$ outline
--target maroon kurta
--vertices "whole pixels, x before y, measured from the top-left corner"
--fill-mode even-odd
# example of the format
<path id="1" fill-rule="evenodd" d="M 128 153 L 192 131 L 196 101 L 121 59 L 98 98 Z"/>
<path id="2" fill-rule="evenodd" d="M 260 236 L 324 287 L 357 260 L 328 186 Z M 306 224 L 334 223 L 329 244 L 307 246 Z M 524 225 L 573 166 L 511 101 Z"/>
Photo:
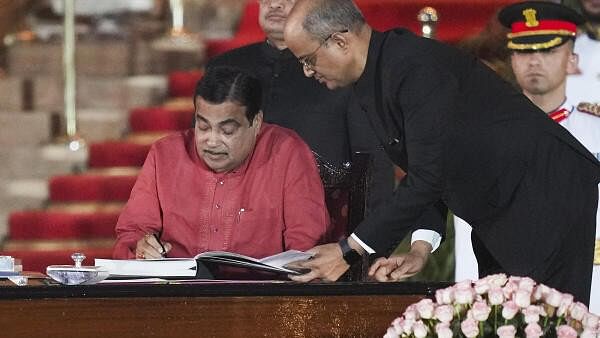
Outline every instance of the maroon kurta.
<path id="1" fill-rule="evenodd" d="M 329 229 L 329 218 L 324 200 L 324 192 L 313 155 L 308 147 L 293 131 L 277 126 L 263 123 L 254 151 L 238 169 L 227 173 L 215 173 L 198 157 L 195 146 L 193 129 L 177 133 L 157 141 L 152 147 L 116 227 L 117 239 L 113 254 L 117 259 L 134 258 L 136 242 L 146 233 L 161 233 L 161 241 L 173 244 L 169 257 L 191 257 L 204 251 L 223 250 L 260 258 L 289 249 L 306 250 L 320 243 Z"/>

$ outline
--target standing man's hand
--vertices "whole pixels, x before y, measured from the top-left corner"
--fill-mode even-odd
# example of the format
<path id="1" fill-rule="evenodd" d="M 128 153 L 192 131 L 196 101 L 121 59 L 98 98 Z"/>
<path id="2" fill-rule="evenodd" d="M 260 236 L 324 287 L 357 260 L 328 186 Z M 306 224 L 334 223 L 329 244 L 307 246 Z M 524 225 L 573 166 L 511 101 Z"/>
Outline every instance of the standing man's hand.
<path id="1" fill-rule="evenodd" d="M 425 265 L 432 249 L 431 245 L 427 242 L 418 240 L 412 244 L 411 249 L 408 253 L 404 254 L 390 256 L 389 258 L 380 258 L 374 262 L 369 271 L 369 276 L 374 277 L 376 280 L 381 282 L 396 281 L 410 277 L 421 271 Z"/>
<path id="2" fill-rule="evenodd" d="M 318 279 L 326 281 L 335 281 L 341 277 L 350 267 L 343 258 L 341 246 L 337 243 L 331 243 L 314 247 L 306 252 L 314 254 L 312 259 L 304 261 L 294 262 L 293 265 L 301 268 L 310 269 L 310 272 L 302 275 L 290 275 L 289 278 L 295 281 L 302 282 L 309 282 Z M 348 238 L 348 245 L 355 250 L 361 255 L 365 253 L 364 249 L 355 241 L 351 238 Z"/>
<path id="3" fill-rule="evenodd" d="M 315 247 L 306 252 L 314 254 L 313 259 L 293 263 L 293 266 L 301 268 L 310 269 L 311 271 L 302 275 L 289 275 L 290 279 L 300 282 L 309 282 L 318 279 L 326 281 L 336 281 L 350 266 L 344 261 L 340 247 L 336 242 Z"/>

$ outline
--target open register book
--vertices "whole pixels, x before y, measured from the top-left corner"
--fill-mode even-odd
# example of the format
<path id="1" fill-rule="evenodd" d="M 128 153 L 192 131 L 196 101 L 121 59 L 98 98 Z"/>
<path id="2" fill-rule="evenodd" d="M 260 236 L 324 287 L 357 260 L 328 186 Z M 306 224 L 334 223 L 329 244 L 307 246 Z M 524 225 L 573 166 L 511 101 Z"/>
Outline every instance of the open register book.
<path id="1" fill-rule="evenodd" d="M 305 273 L 285 266 L 292 262 L 312 258 L 311 254 L 295 250 L 289 250 L 284 252 L 260 259 L 258 259 L 243 255 L 229 252 L 215 251 L 206 252 L 199 254 L 193 258 L 172 258 L 137 260 L 127 260 L 95 259 L 95 266 L 102 266 L 108 269 L 111 277 L 196 277 L 198 268 L 198 262 L 220 264 L 247 268 L 278 273 L 295 274 Z"/>

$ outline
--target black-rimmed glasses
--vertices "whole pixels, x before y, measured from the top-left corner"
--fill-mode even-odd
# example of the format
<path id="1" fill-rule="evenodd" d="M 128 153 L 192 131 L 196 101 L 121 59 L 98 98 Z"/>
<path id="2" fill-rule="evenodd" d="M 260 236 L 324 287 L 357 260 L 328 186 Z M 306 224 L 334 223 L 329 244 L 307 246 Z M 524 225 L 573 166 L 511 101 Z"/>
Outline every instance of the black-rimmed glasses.
<path id="1" fill-rule="evenodd" d="M 316 55 L 320 48 L 327 43 L 327 42 L 334 34 L 339 33 L 344 33 L 348 32 L 348 28 L 343 30 L 334 32 L 328 35 L 319 45 L 313 52 L 299 59 L 298 60 L 302 66 L 306 71 L 313 71 L 313 69 L 316 63 Z"/>

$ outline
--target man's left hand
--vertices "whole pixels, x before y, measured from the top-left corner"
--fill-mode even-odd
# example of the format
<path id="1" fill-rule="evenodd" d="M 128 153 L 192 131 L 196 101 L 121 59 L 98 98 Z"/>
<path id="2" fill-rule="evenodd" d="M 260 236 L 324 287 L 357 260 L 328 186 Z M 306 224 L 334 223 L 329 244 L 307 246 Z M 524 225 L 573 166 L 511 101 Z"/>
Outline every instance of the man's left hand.
<path id="1" fill-rule="evenodd" d="M 307 251 L 309 253 L 315 254 L 312 259 L 293 263 L 293 265 L 302 268 L 306 268 L 311 270 L 310 272 L 302 275 L 290 275 L 289 278 L 295 281 L 302 282 L 309 282 L 318 279 L 326 281 L 335 281 L 342 276 L 349 266 L 343 258 L 340 246 L 336 243 L 317 246 Z"/>
<path id="2" fill-rule="evenodd" d="M 412 244 L 410 252 L 405 254 L 393 255 L 388 258 L 380 258 L 373 263 L 369 270 L 368 274 L 380 282 L 400 281 L 401 280 L 413 276 L 422 270 L 427 262 L 432 249 L 431 244 L 418 240 Z"/>

